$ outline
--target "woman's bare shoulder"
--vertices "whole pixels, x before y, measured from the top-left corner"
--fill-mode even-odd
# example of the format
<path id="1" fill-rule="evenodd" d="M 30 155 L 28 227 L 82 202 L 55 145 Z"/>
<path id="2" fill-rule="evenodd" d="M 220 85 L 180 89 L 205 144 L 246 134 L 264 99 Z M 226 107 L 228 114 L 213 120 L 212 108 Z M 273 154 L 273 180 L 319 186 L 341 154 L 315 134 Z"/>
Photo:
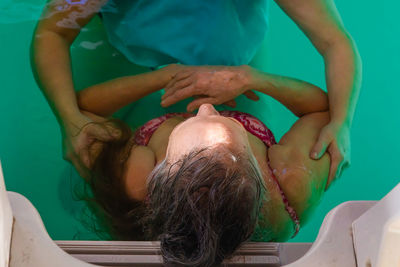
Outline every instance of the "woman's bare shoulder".
<path id="1" fill-rule="evenodd" d="M 146 146 L 136 145 L 131 148 L 130 155 L 126 162 L 126 170 L 124 174 L 124 179 L 126 190 L 129 196 L 134 199 L 142 201 L 144 200 L 147 194 L 147 190 L 146 185 L 147 178 L 154 168 L 156 161 L 155 154 L 153 150 Z"/>
<path id="2" fill-rule="evenodd" d="M 283 137 L 278 144 L 271 146 L 268 151 L 271 167 L 289 201 L 290 205 L 295 209 L 302 223 L 305 221 L 308 216 L 316 206 L 323 194 L 328 176 L 330 159 L 327 153 L 320 160 L 312 160 L 309 155 L 313 145 L 317 140 L 320 130 L 329 120 L 329 116 L 326 111 L 307 115 L 300 118 Z"/>

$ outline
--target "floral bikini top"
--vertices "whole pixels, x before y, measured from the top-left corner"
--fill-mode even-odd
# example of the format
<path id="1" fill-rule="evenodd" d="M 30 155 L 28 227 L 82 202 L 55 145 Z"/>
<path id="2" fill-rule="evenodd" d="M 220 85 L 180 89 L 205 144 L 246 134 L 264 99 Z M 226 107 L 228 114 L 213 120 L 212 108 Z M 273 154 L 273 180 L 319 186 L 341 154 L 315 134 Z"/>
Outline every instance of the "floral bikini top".
<path id="1" fill-rule="evenodd" d="M 246 130 L 260 139 L 268 148 L 276 143 L 275 139 L 273 134 L 265 124 L 255 117 L 247 113 L 236 111 L 219 111 L 220 115 L 227 117 L 231 117 L 239 121 L 243 125 Z M 137 130 L 134 138 L 136 144 L 144 146 L 148 146 L 147 145 L 152 135 L 161 124 L 166 120 L 172 117 L 181 116 L 185 118 L 189 118 L 195 116 L 195 114 L 187 113 L 169 113 L 160 117 L 152 119 L 146 123 Z M 286 210 L 293 221 L 295 230 L 292 238 L 297 234 L 300 228 L 300 222 L 297 214 L 295 210 L 290 206 L 289 202 L 280 185 L 277 179 L 273 173 L 270 166 L 269 162 L 269 158 L 267 158 L 267 162 L 269 167 L 269 172 L 271 176 L 276 183 L 282 197 L 283 202 Z"/>

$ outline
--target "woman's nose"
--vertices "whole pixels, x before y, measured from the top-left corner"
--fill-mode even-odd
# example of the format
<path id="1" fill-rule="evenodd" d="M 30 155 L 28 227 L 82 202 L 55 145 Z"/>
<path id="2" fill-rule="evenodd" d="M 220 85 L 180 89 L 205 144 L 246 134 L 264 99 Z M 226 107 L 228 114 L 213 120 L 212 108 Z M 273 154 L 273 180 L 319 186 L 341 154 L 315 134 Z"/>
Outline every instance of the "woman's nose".
<path id="1" fill-rule="evenodd" d="M 197 115 L 198 116 L 220 115 L 219 114 L 219 113 L 214 107 L 212 104 L 202 104 L 199 108 Z"/>

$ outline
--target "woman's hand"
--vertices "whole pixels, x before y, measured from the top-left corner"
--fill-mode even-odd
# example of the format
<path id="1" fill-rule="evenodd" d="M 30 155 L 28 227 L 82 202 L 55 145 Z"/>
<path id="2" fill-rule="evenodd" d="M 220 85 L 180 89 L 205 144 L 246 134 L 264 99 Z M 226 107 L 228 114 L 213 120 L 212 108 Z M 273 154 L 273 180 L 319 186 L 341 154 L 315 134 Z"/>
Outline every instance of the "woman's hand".
<path id="1" fill-rule="evenodd" d="M 318 140 L 311 151 L 310 157 L 314 159 L 319 159 L 326 151 L 329 153 L 331 161 L 329 175 L 325 190 L 327 190 L 332 182 L 332 181 L 341 176 L 344 169 L 350 166 L 351 149 L 350 142 L 350 134 L 349 127 L 344 123 L 335 122 L 331 122 L 321 129 Z"/>
<path id="2" fill-rule="evenodd" d="M 239 95 L 243 94 L 250 99 L 255 101 L 260 98 L 253 92 L 249 90 L 249 86 L 251 79 L 251 74 L 247 65 L 240 66 L 183 66 L 174 76 L 165 88 L 166 93 L 162 97 L 161 106 L 166 107 L 189 97 L 196 97 L 197 99 L 188 104 L 187 109 L 190 112 L 198 108 L 201 104 L 206 103 L 217 105 L 222 104 L 226 104 L 234 107 L 237 103 L 233 100 Z"/>
<path id="3" fill-rule="evenodd" d="M 87 180 L 89 177 L 89 172 L 96 158 L 101 151 L 104 142 L 107 142 L 119 138 L 120 132 L 112 126 L 112 124 L 106 122 L 106 119 L 85 111 L 83 111 L 82 114 L 69 118 L 62 123 L 61 132 L 62 130 L 62 138 L 63 158 L 68 161 L 71 162 L 81 176 Z"/>

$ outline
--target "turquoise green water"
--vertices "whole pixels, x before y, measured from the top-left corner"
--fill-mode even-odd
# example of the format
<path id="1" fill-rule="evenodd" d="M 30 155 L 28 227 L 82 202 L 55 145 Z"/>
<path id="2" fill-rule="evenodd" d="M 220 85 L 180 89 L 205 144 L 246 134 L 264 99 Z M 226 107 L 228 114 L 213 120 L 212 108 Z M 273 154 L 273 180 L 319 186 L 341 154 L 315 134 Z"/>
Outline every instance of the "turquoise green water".
<path id="1" fill-rule="evenodd" d="M 0 4 L 0 84 L 1 88 L 0 103 L 0 156 L 8 190 L 16 191 L 26 196 L 37 208 L 51 237 L 56 240 L 79 239 L 96 239 L 97 237 L 84 228 L 78 219 L 83 204 L 72 199 L 71 187 L 80 180 L 68 163 L 62 160 L 60 134 L 57 123 L 32 76 L 29 61 L 29 47 L 32 33 L 44 1 L 34 0 L 15 1 L 3 0 Z M 397 14 L 400 4 L 397 0 L 378 1 L 338 0 L 336 4 L 346 26 L 357 43 L 363 62 L 363 83 L 352 130 L 352 164 L 324 196 L 312 220 L 301 229 L 294 242 L 312 242 L 317 235 L 319 227 L 326 213 L 340 203 L 350 200 L 378 200 L 400 181 L 399 153 L 400 149 L 400 110 L 399 106 L 400 90 L 398 79 L 400 72 L 400 25 Z M 271 1 L 270 29 L 262 47 L 250 65 L 268 72 L 299 78 L 325 88 L 323 61 L 307 39 L 290 19 Z M 86 28 L 73 45 L 72 52 L 74 80 L 77 89 L 120 76 L 143 72 L 148 69 L 133 65 L 107 43 L 100 21 L 97 17 Z M 263 96 L 260 102 L 251 102 L 241 97 L 238 108 L 253 113 L 269 125 L 278 140 L 294 121 L 295 117 L 273 100 Z M 184 105 L 165 110 L 159 106 L 160 93 L 156 93 L 119 113 L 131 124 L 139 124 L 166 111 L 180 110 Z"/>

